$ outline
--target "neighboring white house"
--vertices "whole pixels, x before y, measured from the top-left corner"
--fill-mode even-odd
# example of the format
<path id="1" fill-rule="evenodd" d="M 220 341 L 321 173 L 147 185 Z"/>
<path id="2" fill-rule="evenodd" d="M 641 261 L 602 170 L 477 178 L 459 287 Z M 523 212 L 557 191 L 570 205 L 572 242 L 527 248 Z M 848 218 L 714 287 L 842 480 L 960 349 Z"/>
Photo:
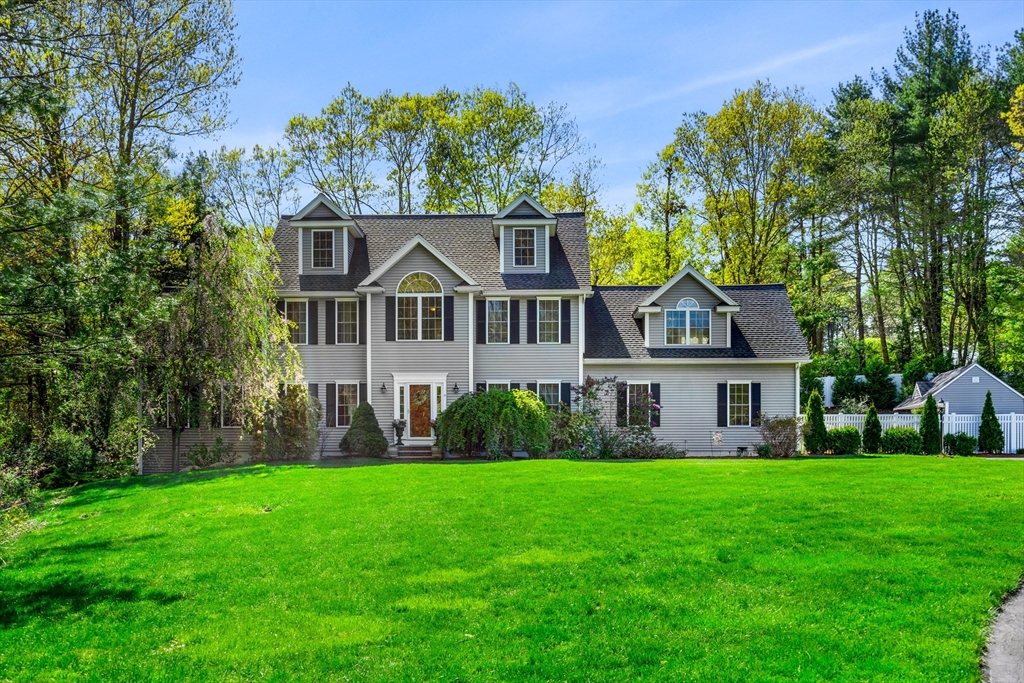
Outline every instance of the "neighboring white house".
<path id="1" fill-rule="evenodd" d="M 428 445 L 433 441 L 431 421 L 453 401 L 469 392 L 499 388 L 532 390 L 551 407 L 571 402 L 571 390 L 588 376 L 614 376 L 629 384 L 625 392 L 650 392 L 661 409 L 651 414 L 655 437 L 696 452 L 752 445 L 760 440 L 756 428 L 761 415 L 797 415 L 800 365 L 810 358 L 784 285 L 717 286 L 689 266 L 662 286 L 596 287 L 592 284 L 584 213 L 552 213 L 525 194 L 494 215 L 349 215 L 322 194 L 293 216 L 282 217 L 273 238 L 280 260 L 279 310 L 294 326 L 292 341 L 299 349 L 310 394 L 321 401 L 328 452 L 334 454 L 359 401 L 371 403 L 387 438 L 394 440 L 393 419 L 407 420 L 406 443 Z M 158 445 L 143 458 L 145 473 L 171 469 L 170 439 L 158 429 Z M 188 429 L 182 436 L 182 449 L 204 437 Z M 215 429 L 238 430 L 222 421 Z"/>
<path id="2" fill-rule="evenodd" d="M 987 392 L 991 391 L 996 414 L 1024 414 L 1024 396 L 976 362 L 971 364 L 942 373 L 928 381 L 916 382 L 913 395 L 895 407 L 895 411 L 906 412 L 922 408 L 928 395 L 932 395 L 938 403 L 942 401 L 945 413 L 968 414 L 981 414 Z"/>

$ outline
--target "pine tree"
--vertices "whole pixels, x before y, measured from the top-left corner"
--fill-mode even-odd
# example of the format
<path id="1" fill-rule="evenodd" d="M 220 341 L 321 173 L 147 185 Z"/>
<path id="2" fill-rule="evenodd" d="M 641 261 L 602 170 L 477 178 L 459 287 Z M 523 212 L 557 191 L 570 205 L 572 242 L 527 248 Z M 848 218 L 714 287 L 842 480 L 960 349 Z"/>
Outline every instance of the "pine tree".
<path id="1" fill-rule="evenodd" d="M 340 444 L 340 449 L 350 454 L 365 457 L 378 457 L 387 452 L 388 443 L 378 422 L 372 407 L 368 402 L 361 402 L 353 413 L 350 426 Z"/>
<path id="2" fill-rule="evenodd" d="M 804 442 L 805 450 L 810 453 L 824 453 L 826 446 L 827 431 L 825 425 L 823 404 L 820 394 L 814 389 L 807 404 L 807 423 L 804 434 Z"/>
<path id="3" fill-rule="evenodd" d="M 868 407 L 864 426 L 862 447 L 864 453 L 878 453 L 882 433 L 882 429 L 877 410 L 873 404 Z"/>
<path id="4" fill-rule="evenodd" d="M 925 455 L 936 455 L 942 453 L 941 430 L 937 405 L 933 397 L 930 393 L 926 399 L 921 420 L 921 426 L 920 431 L 922 439 L 924 451 Z"/>
<path id="5" fill-rule="evenodd" d="M 1002 453 L 1004 449 L 1004 435 L 995 413 L 990 390 L 986 395 L 981 417 L 981 423 L 979 429 L 978 450 L 983 453 Z"/>

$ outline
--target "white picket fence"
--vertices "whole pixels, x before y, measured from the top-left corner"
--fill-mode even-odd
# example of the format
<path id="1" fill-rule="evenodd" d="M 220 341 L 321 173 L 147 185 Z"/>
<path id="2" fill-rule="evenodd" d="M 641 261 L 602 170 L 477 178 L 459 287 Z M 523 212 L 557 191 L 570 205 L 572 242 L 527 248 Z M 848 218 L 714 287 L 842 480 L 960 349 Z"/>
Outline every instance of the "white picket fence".
<path id="1" fill-rule="evenodd" d="M 1005 441 L 1004 453 L 1013 454 L 1024 447 L 1024 414 L 1011 413 L 996 415 L 1002 428 Z M 963 432 L 977 438 L 981 420 L 980 414 L 975 415 L 950 413 L 943 415 L 943 434 L 958 433 Z M 916 414 L 880 414 L 879 418 L 883 431 L 895 427 L 908 427 L 919 429 L 921 416 Z M 853 426 L 863 432 L 865 414 L 847 414 L 825 414 L 826 428 Z"/>

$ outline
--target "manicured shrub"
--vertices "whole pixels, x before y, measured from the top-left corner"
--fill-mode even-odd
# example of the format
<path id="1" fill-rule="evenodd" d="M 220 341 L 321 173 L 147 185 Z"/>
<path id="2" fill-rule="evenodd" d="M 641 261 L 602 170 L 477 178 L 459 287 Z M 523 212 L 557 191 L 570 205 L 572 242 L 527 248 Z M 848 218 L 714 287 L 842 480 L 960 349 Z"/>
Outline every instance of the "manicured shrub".
<path id="1" fill-rule="evenodd" d="M 887 430 L 883 433 L 880 442 L 880 449 L 882 453 L 893 454 L 897 453 L 919 455 L 924 451 L 921 437 L 917 430 L 909 427 L 895 427 Z"/>
<path id="2" fill-rule="evenodd" d="M 791 457 L 796 454 L 798 443 L 798 423 L 795 417 L 772 416 L 774 417 L 762 416 L 761 422 L 758 428 L 763 443 L 762 445 L 767 447 L 767 455 L 763 454 L 759 445 L 757 454 L 762 457 Z"/>
<path id="3" fill-rule="evenodd" d="M 484 451 L 494 458 L 505 456 L 514 450 L 527 450 L 533 457 L 548 450 L 551 419 L 550 411 L 534 392 L 519 390 L 505 391 L 494 390 L 485 392 L 465 395 L 451 404 L 439 415 L 435 427 L 438 445 L 453 452 L 469 454 Z"/>
<path id="4" fill-rule="evenodd" d="M 979 429 L 978 448 L 981 453 L 1002 453 L 1005 446 L 1004 435 L 995 413 L 990 390 L 986 395 L 981 417 L 981 423 Z"/>
<path id="5" fill-rule="evenodd" d="M 379 424 L 372 406 L 367 402 L 362 402 L 357 407 L 352 416 L 349 428 L 339 444 L 341 450 L 352 455 L 363 457 L 380 457 L 386 453 L 389 445 Z"/>
<path id="6" fill-rule="evenodd" d="M 865 420 L 862 443 L 862 449 L 864 453 L 878 453 L 882 434 L 882 430 L 878 412 L 873 404 L 868 409 Z"/>
<path id="7" fill-rule="evenodd" d="M 958 433 L 956 434 L 946 434 L 944 438 L 944 444 L 946 452 L 952 455 L 967 456 L 973 455 L 977 449 L 979 440 L 965 433 Z"/>
<path id="8" fill-rule="evenodd" d="M 922 441 L 923 450 L 926 455 L 936 455 L 942 453 L 941 430 L 936 402 L 930 393 L 926 399 L 922 413 L 920 434 Z"/>
<path id="9" fill-rule="evenodd" d="M 772 457 L 772 446 L 766 443 L 762 443 L 756 447 L 756 451 L 759 458 L 767 459 Z"/>
<path id="10" fill-rule="evenodd" d="M 849 426 L 835 428 L 827 431 L 826 438 L 826 449 L 836 455 L 846 455 L 855 454 L 859 452 L 861 444 L 861 436 L 859 431 L 856 427 Z"/>
<path id="11" fill-rule="evenodd" d="M 806 410 L 806 422 L 804 430 L 804 449 L 810 453 L 824 453 L 826 446 L 826 428 L 824 420 L 824 408 L 820 394 L 816 391 L 812 391 Z"/>

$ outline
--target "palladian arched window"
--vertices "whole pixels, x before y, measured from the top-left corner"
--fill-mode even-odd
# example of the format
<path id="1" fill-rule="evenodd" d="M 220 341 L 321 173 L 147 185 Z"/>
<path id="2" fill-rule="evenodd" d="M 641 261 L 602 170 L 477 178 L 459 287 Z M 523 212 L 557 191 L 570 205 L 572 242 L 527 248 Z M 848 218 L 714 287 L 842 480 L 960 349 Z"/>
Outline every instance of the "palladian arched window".
<path id="1" fill-rule="evenodd" d="M 443 340 L 443 288 L 435 277 L 425 272 L 415 272 L 408 275 L 402 280 L 397 289 L 397 340 Z"/>
<path id="2" fill-rule="evenodd" d="M 695 299 L 687 297 L 680 300 L 677 304 L 675 310 L 667 310 L 665 316 L 665 345 L 710 345 L 710 309 L 700 309 L 700 305 Z"/>

